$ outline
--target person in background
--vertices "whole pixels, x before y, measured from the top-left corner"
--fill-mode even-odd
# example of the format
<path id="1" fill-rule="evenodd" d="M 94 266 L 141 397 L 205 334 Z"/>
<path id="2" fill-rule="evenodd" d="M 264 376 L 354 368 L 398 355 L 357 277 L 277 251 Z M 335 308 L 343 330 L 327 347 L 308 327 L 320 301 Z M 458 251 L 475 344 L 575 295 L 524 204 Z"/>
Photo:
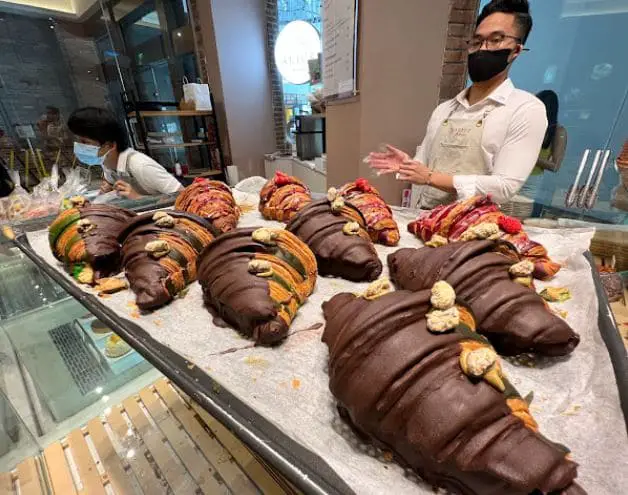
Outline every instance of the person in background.
<path id="1" fill-rule="evenodd" d="M 404 152 L 389 145 L 384 153 L 371 153 L 366 160 L 380 174 L 396 174 L 397 180 L 410 181 L 413 185 L 413 203 L 424 209 L 481 194 L 491 194 L 496 203 L 504 203 L 513 197 L 525 182 L 536 163 L 547 126 L 545 107 L 534 95 L 515 88 L 509 77 L 510 67 L 522 52 L 533 25 L 527 0 L 494 0 L 485 6 L 478 18 L 474 34 L 468 42 L 468 64 L 469 76 L 473 84 L 456 97 L 438 106 L 431 116 L 423 142 L 412 159 Z"/>
<path id="2" fill-rule="evenodd" d="M 137 199 L 143 196 L 150 196 L 173 193 L 182 189 L 181 183 L 162 166 L 150 157 L 129 147 L 125 130 L 111 112 L 103 108 L 87 107 L 74 111 L 68 120 L 68 127 L 75 136 L 74 153 L 80 162 L 89 166 L 103 166 L 104 178 L 99 192 L 104 193 L 116 190 L 119 195 L 131 199 Z"/>
<path id="3" fill-rule="evenodd" d="M 520 190 L 520 194 L 531 199 L 535 199 L 539 187 L 545 170 L 557 171 L 564 157 L 566 146 L 566 133 L 563 128 L 559 133 L 558 117 L 559 107 L 559 99 L 557 94 L 551 90 L 543 90 L 536 95 L 543 103 L 546 109 L 546 114 L 548 122 L 548 126 L 537 162 L 528 180 Z"/>

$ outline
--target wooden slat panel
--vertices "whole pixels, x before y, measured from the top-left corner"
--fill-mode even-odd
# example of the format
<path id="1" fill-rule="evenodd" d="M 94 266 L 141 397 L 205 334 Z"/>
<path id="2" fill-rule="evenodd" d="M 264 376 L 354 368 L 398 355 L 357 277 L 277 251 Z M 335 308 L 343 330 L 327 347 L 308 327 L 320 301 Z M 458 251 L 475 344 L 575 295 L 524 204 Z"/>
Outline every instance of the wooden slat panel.
<path id="1" fill-rule="evenodd" d="M 191 475 L 198 484 L 201 489 L 208 495 L 218 494 L 222 493 L 226 494 L 231 493 L 225 484 L 219 482 L 214 476 L 215 470 L 207 461 L 203 456 L 198 453 L 191 443 L 186 434 L 180 427 L 174 418 L 167 410 L 163 408 L 152 390 L 145 388 L 138 393 L 144 405 L 165 435 L 179 457 Z"/>
<path id="2" fill-rule="evenodd" d="M 237 494 L 259 493 L 257 489 L 233 459 L 226 449 L 214 438 L 210 436 L 196 419 L 193 413 L 173 390 L 169 386 L 165 379 L 156 382 L 155 387 L 160 396 L 174 414 L 190 436 L 192 437 L 208 460 L 212 463 L 231 490 Z"/>
<path id="3" fill-rule="evenodd" d="M 143 491 L 146 495 L 161 494 L 166 494 L 169 489 L 165 480 L 157 478 L 152 467 L 144 455 L 143 448 L 135 438 L 127 437 L 128 426 L 121 414 L 119 407 L 113 407 L 110 414 L 107 417 L 107 422 L 123 447 L 127 447 L 130 443 L 136 451 L 135 455 L 127 459 Z"/>
<path id="4" fill-rule="evenodd" d="M 120 460 L 101 422 L 100 418 L 94 418 L 88 422 L 87 428 L 96 450 L 99 456 L 109 480 L 112 485 L 116 495 L 132 495 L 134 491 L 132 484 L 122 465 Z"/>
<path id="5" fill-rule="evenodd" d="M 8 473 L 0 473 L 0 493 L 5 494 L 14 494 L 12 476 L 10 472 Z"/>
<path id="6" fill-rule="evenodd" d="M 105 495 L 105 491 L 100 474 L 92 457 L 87 444 L 85 438 L 81 429 L 74 429 L 68 436 L 68 444 L 71 450 L 72 456 L 76 464 L 83 487 L 81 493 L 85 493 L 91 495 L 96 495 L 100 494 Z"/>
<path id="7" fill-rule="evenodd" d="M 18 464 L 17 468 L 19 485 L 21 495 L 43 495 L 43 488 L 41 484 L 40 476 L 37 467 L 35 458 L 29 457 Z"/>
<path id="8" fill-rule="evenodd" d="M 123 401 L 123 406 L 135 428 L 139 433 L 165 478 L 175 493 L 193 493 L 198 487 L 187 473 L 184 467 L 175 460 L 164 444 L 161 432 L 155 432 L 152 428 L 144 413 L 140 408 L 135 397 L 130 397 Z"/>
<path id="9" fill-rule="evenodd" d="M 246 446 L 234 436 L 231 432 L 199 406 L 190 401 L 190 404 L 197 413 L 226 449 L 231 453 L 238 463 L 254 481 L 263 493 L 291 493 L 289 485 L 283 483 L 279 476 L 274 473 L 269 471 L 266 466 L 259 462 L 252 454 Z"/>
<path id="10" fill-rule="evenodd" d="M 69 466 L 68 465 L 61 444 L 56 442 L 48 446 L 44 451 L 44 458 L 48 474 L 49 476 L 54 494 L 62 494 L 75 495 L 76 491 Z"/>

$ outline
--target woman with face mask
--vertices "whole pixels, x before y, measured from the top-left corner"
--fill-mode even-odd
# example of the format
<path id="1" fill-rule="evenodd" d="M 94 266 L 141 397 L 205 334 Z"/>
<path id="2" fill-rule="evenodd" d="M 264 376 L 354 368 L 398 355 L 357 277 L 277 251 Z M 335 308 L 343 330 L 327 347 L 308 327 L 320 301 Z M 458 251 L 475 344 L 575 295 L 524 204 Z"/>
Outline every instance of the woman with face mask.
<path id="1" fill-rule="evenodd" d="M 110 111 L 102 108 L 86 107 L 74 111 L 68 121 L 68 127 L 75 137 L 74 153 L 78 161 L 88 166 L 99 166 L 103 168 L 104 179 L 99 192 L 104 193 L 116 190 L 120 196 L 132 199 L 137 199 L 143 196 L 149 196 L 173 193 L 183 188 L 178 180 L 152 158 L 129 147 L 125 130 Z"/>
<path id="2" fill-rule="evenodd" d="M 494 0 L 481 11 L 473 36 L 468 41 L 468 70 L 472 85 L 460 93 L 457 97 L 438 106 L 431 116 L 424 140 L 413 157 L 389 145 L 385 152 L 370 154 L 366 161 L 380 174 L 395 174 L 396 179 L 413 183 L 412 202 L 419 208 L 430 209 L 438 205 L 480 194 L 491 194 L 495 202 L 504 203 L 513 197 L 525 182 L 536 163 L 547 126 L 545 107 L 534 95 L 515 88 L 508 76 L 511 65 L 521 54 L 532 27 L 532 21 L 527 0 Z"/>

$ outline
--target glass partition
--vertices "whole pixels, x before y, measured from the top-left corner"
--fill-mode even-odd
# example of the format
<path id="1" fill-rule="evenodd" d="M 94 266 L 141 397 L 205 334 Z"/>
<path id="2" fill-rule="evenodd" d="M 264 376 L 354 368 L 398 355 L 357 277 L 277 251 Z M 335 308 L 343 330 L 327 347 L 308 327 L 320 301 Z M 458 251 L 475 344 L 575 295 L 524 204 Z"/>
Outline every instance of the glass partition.
<path id="1" fill-rule="evenodd" d="M 615 163 L 628 136 L 628 121 L 626 103 L 628 92 L 628 67 L 625 62 L 628 43 L 628 0 L 595 1 L 591 0 L 569 0 L 561 1 L 529 0 L 535 27 L 526 46 L 531 51 L 522 54 L 512 68 L 511 76 L 516 86 L 535 94 L 547 89 L 555 92 L 559 101 L 558 124 L 566 129 L 567 145 L 564 159 L 558 172 L 545 171 L 532 176 L 522 193 L 536 202 L 534 216 L 573 218 L 605 223 L 625 224 L 628 220 L 628 194 Z M 581 169 L 586 152 L 588 160 Z M 480 8 L 489 2 L 482 0 Z"/>

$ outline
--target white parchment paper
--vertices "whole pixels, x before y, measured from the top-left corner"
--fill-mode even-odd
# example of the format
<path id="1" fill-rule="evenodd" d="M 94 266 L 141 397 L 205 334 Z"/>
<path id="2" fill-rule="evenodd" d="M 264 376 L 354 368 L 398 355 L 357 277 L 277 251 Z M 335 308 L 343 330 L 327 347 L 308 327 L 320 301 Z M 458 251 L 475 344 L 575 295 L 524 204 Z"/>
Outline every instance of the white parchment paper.
<path id="1" fill-rule="evenodd" d="M 367 286 L 338 279 L 319 278 L 315 291 L 292 324 L 290 337 L 280 346 L 272 349 L 256 347 L 232 330 L 217 327 L 203 306 L 200 286 L 194 282 L 186 296 L 153 313 L 140 314 L 134 304 L 134 295 L 128 290 L 102 300 L 121 316 L 131 319 L 144 328 L 152 337 L 203 369 L 231 392 L 280 428 L 290 437 L 323 458 L 358 494 L 432 494 L 434 490 L 372 447 L 361 443 L 337 414 L 333 397 L 328 388 L 327 361 L 329 352 L 321 340 L 324 321 L 320 305 L 338 292 L 360 292 Z M 568 359 L 537 359 L 524 357 L 503 364 L 509 377 L 523 395 L 534 392 L 532 411 L 546 436 L 569 447 L 579 465 L 579 482 L 592 495 L 617 495 L 628 492 L 628 443 L 615 380 L 608 353 L 597 328 L 598 304 L 589 265 L 582 254 L 588 247 L 594 231 L 585 229 L 549 230 L 530 228 L 531 237 L 545 245 L 553 258 L 565 266 L 551 284 L 539 284 L 539 290 L 547 285 L 568 287 L 574 296 L 571 300 L 556 306 L 568 312 L 567 321 L 581 335 L 581 344 Z M 401 244 L 394 248 L 377 246 L 387 276 L 386 256 L 401 247 L 420 247 L 420 242 L 406 231 L 406 224 L 415 218 L 415 212 L 395 208 L 395 216 L 401 230 Z M 245 211 L 238 226 L 283 226 L 262 219 L 257 210 L 257 196 L 236 191 L 234 195 Z M 46 230 L 28 234 L 29 241 L 36 252 L 63 274 L 62 267 L 53 257 L 48 246 Z"/>

